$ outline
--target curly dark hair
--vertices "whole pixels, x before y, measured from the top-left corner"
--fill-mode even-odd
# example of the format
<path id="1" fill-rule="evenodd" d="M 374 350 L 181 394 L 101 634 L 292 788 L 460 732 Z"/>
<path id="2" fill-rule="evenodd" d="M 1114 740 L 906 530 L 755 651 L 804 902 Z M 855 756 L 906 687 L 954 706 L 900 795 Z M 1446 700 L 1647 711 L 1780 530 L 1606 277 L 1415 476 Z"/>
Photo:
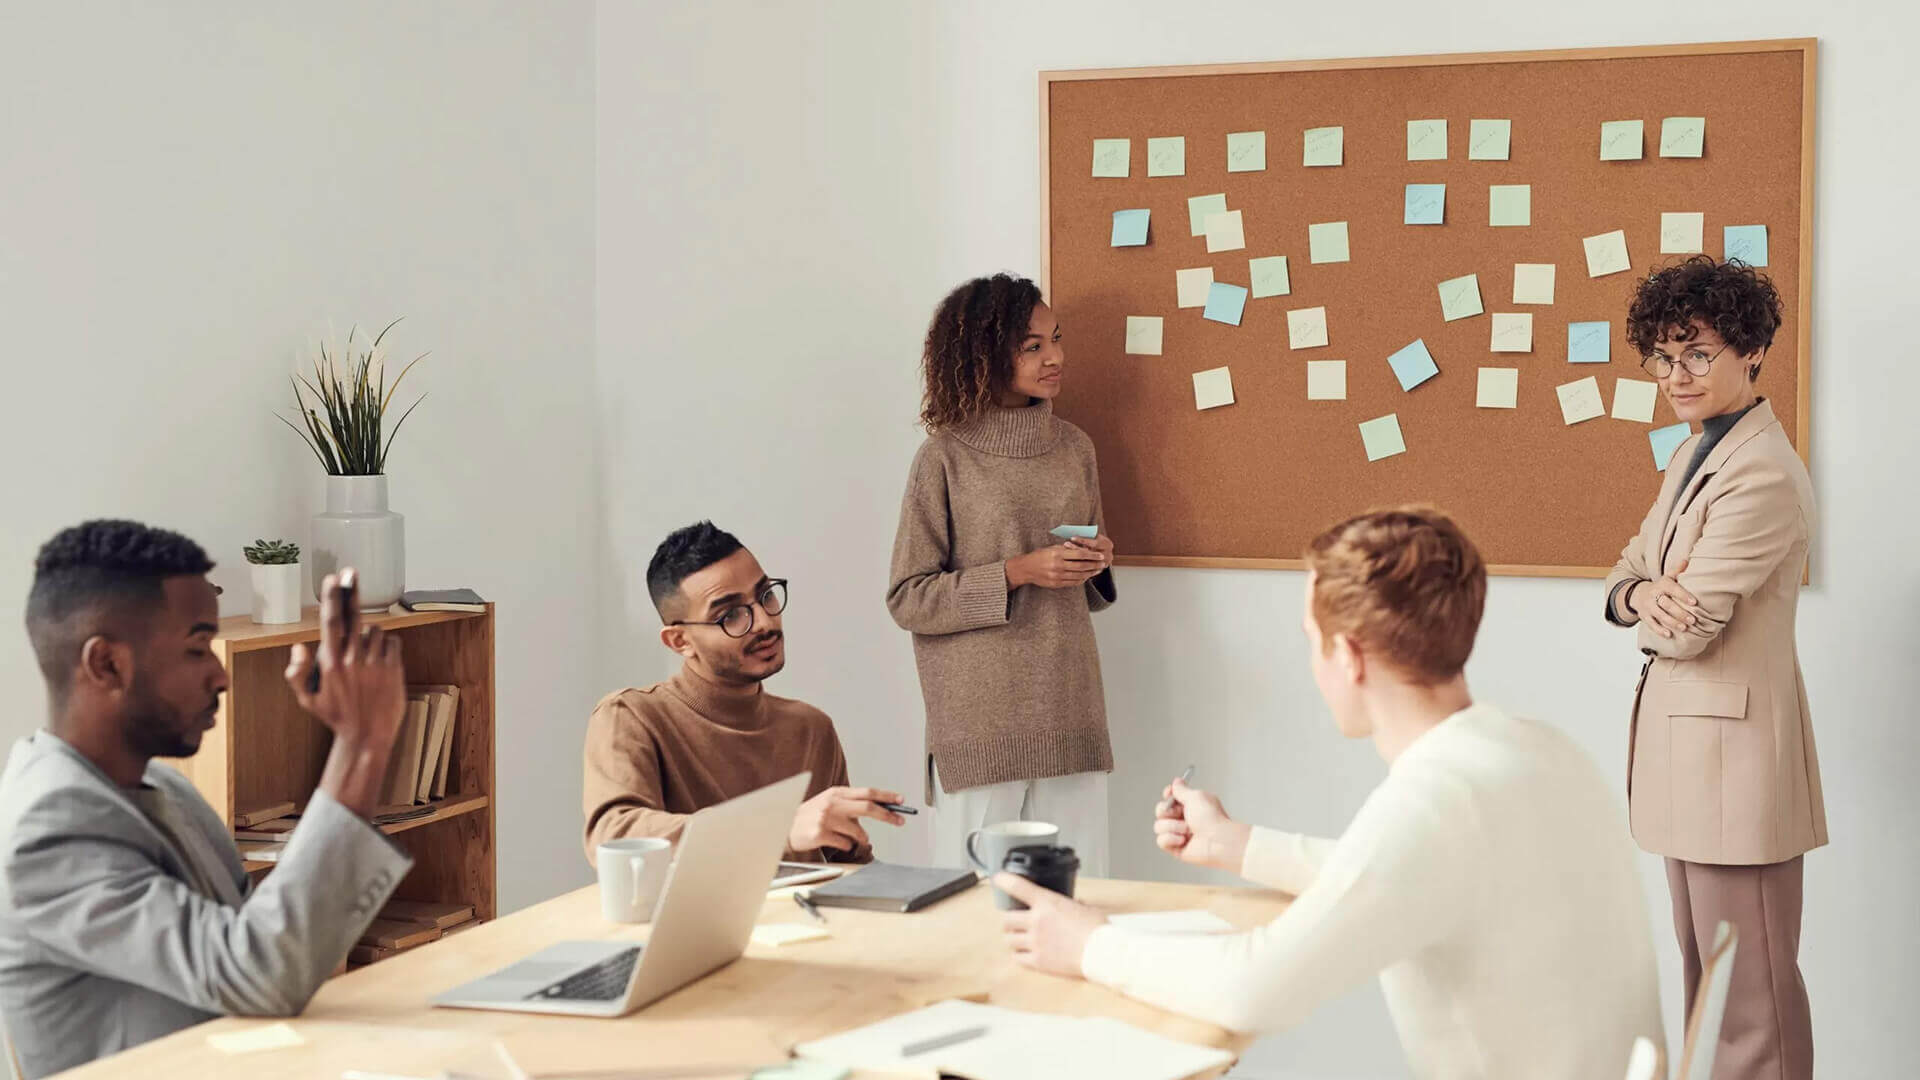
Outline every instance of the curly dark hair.
<path id="1" fill-rule="evenodd" d="M 923 353 L 924 398 L 920 421 L 930 433 L 958 426 L 986 412 L 1013 377 L 1015 354 L 1026 336 L 1032 312 L 1042 300 L 1039 288 L 1031 280 L 1003 273 L 968 281 L 951 291 L 939 305 L 929 325 Z"/>
<path id="2" fill-rule="evenodd" d="M 670 622 L 684 614 L 685 602 L 679 588 L 686 578 L 742 549 L 743 545 L 735 536 L 704 520 L 673 531 L 660 543 L 650 561 L 646 575 L 649 594 L 663 621 Z"/>
<path id="3" fill-rule="evenodd" d="M 1660 340 L 1687 342 L 1697 335 L 1696 320 L 1715 330 L 1738 355 L 1746 356 L 1770 346 L 1782 320 L 1781 297 L 1770 279 L 1742 261 L 1717 262 L 1708 255 L 1696 254 L 1678 263 L 1655 271 L 1637 282 L 1627 317 L 1627 339 L 1639 354 L 1646 356 Z M 1760 365 L 1755 364 L 1750 377 L 1757 378 Z"/>
<path id="4" fill-rule="evenodd" d="M 37 556 L 26 609 L 26 627 L 48 687 L 64 692 L 80 647 L 90 635 L 99 632 L 101 619 L 127 619 L 148 615 L 164 603 L 164 580 L 169 577 L 206 574 L 215 565 L 201 546 L 181 534 L 127 520 L 94 520 L 63 530 L 43 545 Z M 95 619 L 75 618 L 81 612 L 97 612 Z"/>

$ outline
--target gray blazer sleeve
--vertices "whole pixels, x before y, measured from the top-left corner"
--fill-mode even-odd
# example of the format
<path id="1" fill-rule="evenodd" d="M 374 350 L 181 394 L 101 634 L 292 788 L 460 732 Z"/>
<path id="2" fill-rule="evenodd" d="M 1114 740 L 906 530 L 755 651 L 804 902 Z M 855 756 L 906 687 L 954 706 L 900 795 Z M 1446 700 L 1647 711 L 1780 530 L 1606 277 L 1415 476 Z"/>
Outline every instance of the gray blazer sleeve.
<path id="1" fill-rule="evenodd" d="M 165 871 L 131 839 L 74 825 L 90 815 L 74 813 L 75 791 L 51 792 L 27 807 L 17 826 L 7 872 L 16 925 L 55 961 L 140 986 L 210 1012 L 238 1015 L 292 1015 L 298 1013 L 339 964 L 408 871 L 412 862 L 373 826 L 317 790 L 278 865 L 238 909 L 204 897 Z"/>

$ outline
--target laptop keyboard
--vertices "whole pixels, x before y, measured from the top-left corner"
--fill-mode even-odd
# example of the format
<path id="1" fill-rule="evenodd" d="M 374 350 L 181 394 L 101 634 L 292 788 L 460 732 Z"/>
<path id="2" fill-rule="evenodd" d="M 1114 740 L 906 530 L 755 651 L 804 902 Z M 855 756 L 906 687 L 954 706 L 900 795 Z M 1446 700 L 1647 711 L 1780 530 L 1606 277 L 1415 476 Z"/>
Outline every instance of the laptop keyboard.
<path id="1" fill-rule="evenodd" d="M 623 950 L 546 988 L 528 995 L 529 1000 L 611 1001 L 625 994 L 641 951 L 638 947 Z"/>

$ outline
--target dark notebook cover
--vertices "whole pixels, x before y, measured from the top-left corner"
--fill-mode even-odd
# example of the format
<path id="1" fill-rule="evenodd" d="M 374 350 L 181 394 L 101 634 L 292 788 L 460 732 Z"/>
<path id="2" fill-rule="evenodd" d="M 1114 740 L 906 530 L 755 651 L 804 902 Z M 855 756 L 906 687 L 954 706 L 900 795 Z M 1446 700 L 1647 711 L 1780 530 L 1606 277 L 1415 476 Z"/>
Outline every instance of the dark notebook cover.
<path id="1" fill-rule="evenodd" d="M 418 590 L 404 592 L 398 604 L 409 610 L 462 610 L 470 608 L 484 610 L 485 601 L 472 589 L 449 589 L 445 590 Z"/>
<path id="2" fill-rule="evenodd" d="M 809 896 L 816 905 L 906 913 L 918 910 L 973 886 L 979 878 L 972 870 L 918 867 L 875 862 L 838 879 L 813 888 Z"/>

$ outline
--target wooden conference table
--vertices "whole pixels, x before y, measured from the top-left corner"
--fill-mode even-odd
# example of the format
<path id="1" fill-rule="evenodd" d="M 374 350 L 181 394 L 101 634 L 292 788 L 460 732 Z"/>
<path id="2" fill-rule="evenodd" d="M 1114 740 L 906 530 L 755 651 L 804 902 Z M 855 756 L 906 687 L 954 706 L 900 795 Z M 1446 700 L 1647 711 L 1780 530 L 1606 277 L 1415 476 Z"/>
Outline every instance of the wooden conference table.
<path id="1" fill-rule="evenodd" d="M 1015 964 L 1001 937 L 1001 921 L 984 884 L 909 916 L 831 908 L 826 912 L 831 938 L 776 947 L 750 945 L 744 958 L 627 1017 L 607 1020 L 430 1008 L 430 996 L 513 962 L 550 943 L 572 939 L 644 939 L 647 927 L 604 922 L 595 886 L 588 887 L 330 980 L 300 1017 L 288 1021 L 301 1044 L 238 1054 L 215 1049 L 208 1036 L 248 1032 L 277 1022 L 221 1018 L 60 1075 L 68 1079 L 193 1077 L 197 1080 L 336 1080 L 347 1070 L 406 1077 L 431 1077 L 445 1068 L 491 1057 L 494 1039 L 570 1052 L 609 1047 L 630 1075 L 676 1076 L 666 1067 L 767 1059 L 795 1045 L 952 997 L 970 997 L 1009 1007 L 1060 1014 L 1111 1016 L 1173 1038 L 1239 1051 L 1250 1041 L 1208 1024 L 1172 1015 L 1087 983 L 1042 975 Z M 1080 883 L 1078 897 L 1111 912 L 1206 908 L 1242 929 L 1271 920 L 1288 904 L 1284 895 L 1250 889 L 1089 879 Z M 760 923 L 808 923 L 786 890 L 770 894 Z"/>

